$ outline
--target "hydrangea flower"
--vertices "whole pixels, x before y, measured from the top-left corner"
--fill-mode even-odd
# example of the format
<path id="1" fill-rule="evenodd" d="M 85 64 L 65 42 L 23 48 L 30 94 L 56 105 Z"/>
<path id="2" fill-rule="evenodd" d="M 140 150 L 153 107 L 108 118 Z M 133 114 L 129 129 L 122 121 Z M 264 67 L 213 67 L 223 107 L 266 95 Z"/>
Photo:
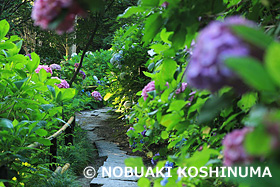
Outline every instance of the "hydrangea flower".
<path id="1" fill-rule="evenodd" d="M 39 73 L 41 69 L 45 69 L 47 73 L 51 73 L 51 76 L 53 74 L 52 69 L 47 65 L 40 65 L 37 67 L 38 68 L 34 70 L 36 71 L 34 72 Z"/>
<path id="2" fill-rule="evenodd" d="M 146 134 L 147 130 L 143 130 L 141 133 L 142 136 L 145 137 L 146 137 Z"/>
<path id="3" fill-rule="evenodd" d="M 131 127 L 126 131 L 128 132 L 132 130 L 132 131 L 136 130 L 132 127 Z"/>
<path id="4" fill-rule="evenodd" d="M 86 75 L 84 71 L 81 70 L 78 72 L 84 76 L 81 78 L 85 79 L 86 77 Z"/>
<path id="5" fill-rule="evenodd" d="M 50 67 L 52 70 L 61 70 L 61 66 L 57 64 L 51 64 Z"/>
<path id="6" fill-rule="evenodd" d="M 165 167 L 167 168 L 168 167 L 172 167 L 173 168 L 174 167 L 174 163 L 172 162 L 166 161 Z"/>
<path id="7" fill-rule="evenodd" d="M 190 62 L 186 70 L 186 77 L 187 81 L 190 85 L 199 89 L 207 89 L 214 92 L 227 85 L 236 87 L 238 89 L 243 90 L 244 85 L 238 76 L 225 65 L 224 62 L 227 58 L 232 57 L 240 57 L 253 56 L 258 58 L 256 54 L 256 49 L 252 47 L 237 36 L 233 33 L 230 27 L 234 25 L 245 25 L 251 27 L 255 27 L 254 23 L 250 21 L 238 16 L 225 18 L 224 22 L 216 21 L 211 22 L 210 24 L 201 31 L 198 37 L 193 54 L 190 59 Z"/>
<path id="8" fill-rule="evenodd" d="M 187 87 L 187 83 L 183 82 L 180 88 L 177 89 L 175 93 L 178 94 L 179 94 L 185 91 L 186 87 Z"/>
<path id="9" fill-rule="evenodd" d="M 154 158 L 160 156 L 160 154 L 158 153 L 156 153 L 151 160 L 151 163 L 154 165 L 156 165 L 159 160 Z"/>
<path id="10" fill-rule="evenodd" d="M 162 179 L 160 183 L 162 185 L 160 186 L 165 186 L 168 182 L 168 175 L 165 174 L 164 179 L 163 177 L 163 181 Z"/>
<path id="11" fill-rule="evenodd" d="M 63 11 L 67 11 L 67 13 L 63 20 L 59 24 L 56 29 L 55 29 L 58 34 L 61 34 L 65 32 L 69 32 L 73 31 L 74 27 L 74 24 L 76 15 L 78 15 L 82 16 L 86 14 L 84 10 L 80 7 L 76 0 L 36 0 L 33 7 L 31 16 L 32 18 L 35 22 L 34 24 L 41 27 L 42 29 L 46 29 L 50 28 L 50 24 L 57 20 L 59 16 L 63 14 Z"/>
<path id="12" fill-rule="evenodd" d="M 102 97 L 100 93 L 97 91 L 92 92 L 91 94 L 94 98 L 95 100 L 102 101 Z"/>
<path id="13" fill-rule="evenodd" d="M 61 81 L 61 83 L 57 84 L 56 83 L 54 84 L 60 88 L 69 88 L 70 87 L 67 81 L 63 79 L 59 79 L 58 77 L 52 77 L 52 79 L 56 79 Z"/>
<path id="14" fill-rule="evenodd" d="M 146 100 L 148 97 L 148 92 L 154 91 L 155 89 L 155 81 L 152 81 L 146 85 L 142 91 L 141 95 L 142 95 L 145 101 L 146 101 Z"/>
<path id="15" fill-rule="evenodd" d="M 224 141 L 223 139 L 224 153 L 224 160 L 223 162 L 225 166 L 231 166 L 235 164 L 249 164 L 253 159 L 253 157 L 248 155 L 245 151 L 243 145 L 243 144 L 246 134 L 253 130 L 250 128 L 246 127 L 242 129 L 237 129 L 226 135 Z"/>
<path id="16" fill-rule="evenodd" d="M 28 54 L 25 56 L 29 57 L 30 61 L 32 61 L 31 54 Z"/>
<path id="17" fill-rule="evenodd" d="M 79 64 L 80 63 L 76 63 L 74 64 L 75 68 L 78 68 Z M 81 67 L 83 67 L 82 65 Z"/>

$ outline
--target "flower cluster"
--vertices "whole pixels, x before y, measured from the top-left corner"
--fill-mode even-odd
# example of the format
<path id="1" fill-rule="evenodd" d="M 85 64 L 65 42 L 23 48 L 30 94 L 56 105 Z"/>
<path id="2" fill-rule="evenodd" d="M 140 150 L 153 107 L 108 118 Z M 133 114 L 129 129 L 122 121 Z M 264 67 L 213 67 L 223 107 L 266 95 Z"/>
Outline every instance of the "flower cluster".
<path id="1" fill-rule="evenodd" d="M 183 82 L 180 88 L 177 89 L 175 93 L 178 94 L 179 94 L 185 91 L 186 87 L 187 87 L 187 83 Z"/>
<path id="2" fill-rule="evenodd" d="M 52 70 L 61 70 L 61 66 L 57 64 L 51 64 L 50 67 Z"/>
<path id="3" fill-rule="evenodd" d="M 155 89 L 155 81 L 152 81 L 146 85 L 142 91 L 142 94 L 141 94 L 143 97 L 145 101 L 146 101 L 146 100 L 148 97 L 148 92 L 154 91 Z"/>
<path id="4" fill-rule="evenodd" d="M 79 63 L 76 63 L 74 65 L 77 69 L 79 65 Z M 81 67 L 83 67 L 82 65 Z"/>
<path id="5" fill-rule="evenodd" d="M 85 79 L 86 77 L 86 75 L 84 71 L 80 70 L 79 73 L 82 74 L 82 78 Z"/>
<path id="6" fill-rule="evenodd" d="M 54 84 L 60 88 L 69 88 L 70 87 L 66 80 L 62 79 L 60 79 L 57 77 L 52 77 L 52 79 L 56 79 L 61 81 L 61 83 L 59 84 Z"/>
<path id="7" fill-rule="evenodd" d="M 34 4 L 31 17 L 35 21 L 35 25 L 39 26 L 43 29 L 45 29 L 50 28 L 50 24 L 51 24 L 59 19 L 62 19 L 59 17 L 63 16 L 64 10 L 67 13 L 63 19 L 58 25 L 55 29 L 58 34 L 61 34 L 65 32 L 69 32 L 73 31 L 76 14 L 82 16 L 86 14 L 84 10 L 80 7 L 76 0 L 35 0 Z"/>
<path id="8" fill-rule="evenodd" d="M 47 73 L 51 73 L 51 76 L 53 74 L 52 69 L 53 68 L 51 68 L 47 65 L 39 65 L 35 71 L 37 73 L 39 73 L 41 69 L 45 69 Z"/>
<path id="9" fill-rule="evenodd" d="M 102 97 L 100 93 L 97 91 L 92 92 L 91 94 L 94 98 L 94 99 L 98 101 L 102 101 Z"/>
<path id="10" fill-rule="evenodd" d="M 225 18 L 224 22 L 216 21 L 211 22 L 208 26 L 201 31 L 199 35 L 196 43 L 195 48 L 191 57 L 190 62 L 186 70 L 187 82 L 192 86 L 201 89 L 207 89 L 214 92 L 227 85 L 230 86 L 234 86 L 241 91 L 244 84 L 243 84 L 238 76 L 225 65 L 225 60 L 230 57 L 235 57 L 256 56 L 255 49 L 241 39 L 232 32 L 231 26 L 236 25 L 245 25 L 250 27 L 254 27 L 256 25 L 254 23 L 241 17 L 235 16 L 233 17 Z"/>
<path id="11" fill-rule="evenodd" d="M 246 134 L 253 130 L 250 128 L 246 127 L 242 129 L 237 129 L 231 132 L 230 134 L 226 135 L 224 141 L 223 139 L 224 153 L 224 165 L 229 166 L 231 166 L 235 164 L 249 164 L 253 159 L 253 157 L 249 156 L 245 151 L 243 145 L 243 144 Z"/>

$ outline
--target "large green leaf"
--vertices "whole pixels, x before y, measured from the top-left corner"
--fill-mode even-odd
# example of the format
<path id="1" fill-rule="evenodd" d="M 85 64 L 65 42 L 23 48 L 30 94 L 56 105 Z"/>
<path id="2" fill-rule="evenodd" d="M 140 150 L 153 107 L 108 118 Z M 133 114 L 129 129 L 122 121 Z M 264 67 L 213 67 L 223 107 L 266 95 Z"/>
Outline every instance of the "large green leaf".
<path id="1" fill-rule="evenodd" d="M 248 112 L 249 109 L 256 104 L 258 96 L 257 93 L 247 93 L 243 95 L 242 96 L 242 97 L 240 101 L 239 100 L 237 104 L 239 108 L 246 112 Z"/>
<path id="2" fill-rule="evenodd" d="M 162 80 L 169 82 L 171 82 L 173 80 L 173 76 L 177 68 L 177 64 L 176 61 L 175 61 L 171 59 L 167 59 L 163 61 L 163 65 L 161 71 Z"/>
<path id="3" fill-rule="evenodd" d="M 25 81 L 29 80 L 27 79 L 29 78 L 24 78 L 26 79 L 23 79 L 19 81 L 14 82 L 14 83 L 19 90 L 20 90 Z"/>
<path id="4" fill-rule="evenodd" d="M 0 119 L 0 127 L 4 128 L 8 128 L 9 129 L 13 128 L 13 124 L 12 121 L 11 121 L 7 119 Z"/>
<path id="5" fill-rule="evenodd" d="M 40 62 L 40 60 L 39 56 L 35 53 L 34 52 L 32 53 L 31 54 L 32 61 L 30 61 L 28 62 L 26 68 L 27 66 L 28 71 L 32 74 L 38 66 Z"/>
<path id="6" fill-rule="evenodd" d="M 264 49 L 266 49 L 273 41 L 273 39 L 269 36 L 265 34 L 264 33 L 262 30 L 257 29 L 241 25 L 237 25 L 239 26 L 232 26 L 233 31 L 237 34 L 243 39 L 260 47 Z"/>
<path id="7" fill-rule="evenodd" d="M 152 15 L 148 17 L 148 18 L 145 22 L 145 33 L 143 37 L 143 41 L 147 44 L 156 36 L 163 24 L 163 19 L 161 15 L 157 13 L 156 13 Z"/>
<path id="8" fill-rule="evenodd" d="M 0 40 L 1 40 L 5 37 L 8 32 L 10 27 L 9 23 L 5 20 L 1 20 L 3 21 L 0 21 Z"/>
<path id="9" fill-rule="evenodd" d="M 243 79 L 245 83 L 256 89 L 260 91 L 275 91 L 275 86 L 271 78 L 260 62 L 255 59 L 247 57 L 243 57 L 245 58 L 231 58 L 227 59 L 225 63 L 232 69 Z"/>
<path id="10" fill-rule="evenodd" d="M 265 61 L 266 67 L 270 75 L 279 86 L 280 86 L 280 44 L 278 43 L 273 43 L 272 46 L 271 44 L 267 50 L 265 57 Z"/>

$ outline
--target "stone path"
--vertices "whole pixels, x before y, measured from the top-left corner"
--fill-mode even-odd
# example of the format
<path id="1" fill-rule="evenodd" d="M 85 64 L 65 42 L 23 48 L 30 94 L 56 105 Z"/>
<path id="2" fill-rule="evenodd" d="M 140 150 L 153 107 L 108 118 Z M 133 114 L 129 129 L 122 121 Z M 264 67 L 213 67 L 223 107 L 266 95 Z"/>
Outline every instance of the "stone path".
<path id="1" fill-rule="evenodd" d="M 123 172 L 125 167 L 124 160 L 127 158 L 132 157 L 127 155 L 125 151 L 120 150 L 120 148 L 115 143 L 107 141 L 99 134 L 95 133 L 96 128 L 102 128 L 103 125 L 106 125 L 106 123 L 102 123 L 111 117 L 111 115 L 107 113 L 112 108 L 106 107 L 97 110 L 91 111 L 86 111 L 76 114 L 76 123 L 81 125 L 84 130 L 87 130 L 87 135 L 90 141 L 95 144 L 98 151 L 98 156 L 106 158 L 105 162 L 104 162 L 103 166 L 99 168 L 97 172 L 97 176 L 90 182 L 90 186 L 115 187 L 137 187 L 137 177 L 123 177 L 126 175 L 119 172 L 122 170 L 116 168 L 117 167 L 123 168 Z M 102 177 L 102 167 L 109 171 L 110 166 L 112 171 L 115 168 L 115 176 L 113 176 L 113 171 L 110 177 L 105 171 Z M 119 175 L 121 177 L 115 177 Z"/>

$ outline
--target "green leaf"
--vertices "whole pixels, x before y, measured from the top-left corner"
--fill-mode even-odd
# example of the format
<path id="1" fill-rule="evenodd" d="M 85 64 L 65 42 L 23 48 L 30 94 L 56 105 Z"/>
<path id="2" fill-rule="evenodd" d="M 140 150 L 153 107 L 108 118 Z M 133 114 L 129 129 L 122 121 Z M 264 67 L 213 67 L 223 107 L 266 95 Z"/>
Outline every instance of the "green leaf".
<path id="1" fill-rule="evenodd" d="M 184 107 L 185 107 L 188 102 L 189 101 L 179 100 L 173 100 L 170 105 L 168 110 L 167 111 L 167 112 L 174 111 L 178 111 L 178 112 Z"/>
<path id="2" fill-rule="evenodd" d="M 280 44 L 275 42 L 276 43 L 271 44 L 267 50 L 265 57 L 265 64 L 268 71 L 270 75 L 278 85 L 279 87 L 280 85 Z"/>
<path id="3" fill-rule="evenodd" d="M 42 104 L 41 107 L 45 110 L 43 111 L 48 111 L 50 109 L 54 107 L 54 105 L 52 104 Z"/>
<path id="4" fill-rule="evenodd" d="M 118 19 L 121 18 L 127 18 L 133 15 L 134 14 L 144 12 L 146 9 L 142 7 L 138 6 L 132 6 L 128 8 L 123 12 L 125 13 L 118 15 Z"/>
<path id="5" fill-rule="evenodd" d="M 139 187 L 150 187 L 151 182 L 150 181 L 148 178 L 143 177 L 139 179 L 137 184 L 138 184 Z"/>
<path id="6" fill-rule="evenodd" d="M 45 82 L 47 78 L 47 74 L 46 70 L 42 68 L 39 72 L 39 79 L 41 82 Z"/>
<path id="7" fill-rule="evenodd" d="M 250 108 L 256 104 L 258 96 L 257 97 L 257 93 L 247 93 L 241 96 L 243 97 L 239 100 L 237 104 L 239 108 L 246 112 L 248 112 Z"/>
<path id="8" fill-rule="evenodd" d="M 107 93 L 104 97 L 104 101 L 107 101 L 110 97 L 114 95 L 115 94 L 110 93 Z"/>
<path id="9" fill-rule="evenodd" d="M 35 53 L 34 52 L 32 53 L 31 54 L 32 61 L 30 61 L 28 62 L 26 68 L 27 66 L 28 71 L 32 74 L 38 66 L 40 62 L 40 60 L 39 56 Z"/>
<path id="10" fill-rule="evenodd" d="M 269 154 L 271 150 L 271 138 L 266 132 L 263 128 L 257 127 L 254 131 L 247 134 L 245 138 L 244 147 L 245 145 L 245 150 L 251 155 L 260 156 L 264 156 Z"/>
<path id="11" fill-rule="evenodd" d="M 145 42 L 145 46 L 146 45 L 156 36 L 163 24 L 163 19 L 159 13 L 155 13 L 148 17 L 148 18 L 145 22 L 145 33 L 143 37 L 143 41 Z"/>
<path id="12" fill-rule="evenodd" d="M 256 89 L 260 91 L 275 91 L 275 86 L 271 79 L 269 75 L 263 67 L 260 62 L 252 58 L 246 57 L 242 58 L 230 58 L 225 61 L 226 65 L 230 67 L 232 69 L 243 79 L 245 83 Z"/>
<path id="13" fill-rule="evenodd" d="M 47 85 L 47 86 L 53 97 L 54 99 L 56 97 L 56 93 L 54 87 L 53 87 L 49 85 Z"/>
<path id="14" fill-rule="evenodd" d="M 265 49 L 273 42 L 273 38 L 265 34 L 264 33 L 264 32 L 258 29 L 253 28 L 241 25 L 236 26 L 236 25 L 231 27 L 236 34 L 240 36 L 244 40 L 254 44 L 264 49 Z"/>
<path id="15" fill-rule="evenodd" d="M 41 138 L 37 140 L 37 142 L 46 146 L 48 146 L 52 145 L 51 141 L 47 139 L 43 138 Z"/>
<path id="16" fill-rule="evenodd" d="M 141 157 L 133 157 L 129 158 L 125 159 L 125 160 L 124 162 L 127 167 L 134 167 L 132 168 L 136 167 L 138 168 L 145 167 L 145 166 Z"/>
<path id="17" fill-rule="evenodd" d="M 35 131 L 36 134 L 42 137 L 47 135 L 48 133 L 49 132 L 43 129 L 39 129 Z"/>
<path id="18" fill-rule="evenodd" d="M 162 131 L 161 134 L 161 138 L 164 139 L 168 139 L 169 135 L 168 132 L 164 131 Z"/>
<path id="19" fill-rule="evenodd" d="M 76 90 L 72 88 L 69 88 L 65 89 L 61 89 L 61 94 L 60 101 L 66 101 L 70 100 L 75 96 L 76 92 Z"/>
<path id="20" fill-rule="evenodd" d="M 12 121 L 11 121 L 7 119 L 0 119 L 0 127 L 6 128 L 10 129 L 14 127 L 13 126 Z"/>
<path id="21" fill-rule="evenodd" d="M 10 27 L 9 23 L 5 20 L 1 20 L 0 23 L 0 40 L 1 40 L 6 36 L 8 32 Z"/>
<path id="22" fill-rule="evenodd" d="M 180 115 L 178 113 L 172 112 L 174 113 L 164 115 L 161 120 L 160 124 L 161 124 L 171 130 L 172 129 L 174 125 L 178 124 L 181 120 L 182 119 Z"/>
<path id="23" fill-rule="evenodd" d="M 27 82 L 28 78 L 24 78 L 26 79 L 23 79 L 19 81 L 14 82 L 14 83 L 18 89 L 19 91 L 26 80 Z"/>
<path id="24" fill-rule="evenodd" d="M 142 0 L 141 2 L 141 6 L 152 7 L 158 6 L 159 2 L 159 0 Z"/>
<path id="25" fill-rule="evenodd" d="M 171 59 L 167 59 L 163 61 L 163 65 L 161 71 L 161 75 L 163 80 L 169 82 L 171 82 L 173 80 L 173 76 L 177 68 L 177 64 L 176 61 L 175 61 Z"/>

